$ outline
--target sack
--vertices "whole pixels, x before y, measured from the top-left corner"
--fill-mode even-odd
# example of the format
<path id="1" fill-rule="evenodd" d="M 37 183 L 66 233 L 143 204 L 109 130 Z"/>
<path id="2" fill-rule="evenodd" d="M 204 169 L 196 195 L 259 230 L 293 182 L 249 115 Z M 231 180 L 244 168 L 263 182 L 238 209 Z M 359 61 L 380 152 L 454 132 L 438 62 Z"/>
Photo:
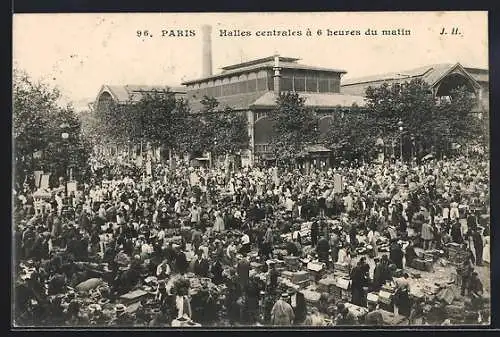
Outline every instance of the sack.
<path id="1" fill-rule="evenodd" d="M 96 288 L 104 284 L 104 282 L 102 279 L 98 278 L 92 278 L 82 282 L 75 287 L 78 291 L 87 292 Z"/>

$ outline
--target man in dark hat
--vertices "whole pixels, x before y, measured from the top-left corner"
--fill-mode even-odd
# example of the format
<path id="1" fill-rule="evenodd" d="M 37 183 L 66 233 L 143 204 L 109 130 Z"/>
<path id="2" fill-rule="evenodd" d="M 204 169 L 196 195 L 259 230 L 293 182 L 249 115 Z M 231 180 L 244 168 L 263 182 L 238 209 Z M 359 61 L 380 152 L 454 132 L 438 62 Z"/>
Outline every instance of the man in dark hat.
<path id="1" fill-rule="evenodd" d="M 471 277 L 469 281 L 468 288 L 470 298 L 471 296 L 471 301 L 472 307 L 476 310 L 480 309 L 480 307 L 483 302 L 483 298 L 484 290 L 483 285 L 481 281 L 478 276 L 478 273 L 474 271 L 474 272 L 471 273 Z"/>
<path id="2" fill-rule="evenodd" d="M 330 246 L 328 241 L 323 235 L 318 241 L 316 248 L 316 251 L 318 255 L 319 259 L 319 261 L 324 263 L 328 263 Z"/>
<path id="3" fill-rule="evenodd" d="M 250 264 L 249 260 L 248 259 L 245 254 L 243 255 L 242 255 L 237 265 L 237 272 L 241 291 L 245 293 L 248 285 L 249 280 Z"/>
<path id="4" fill-rule="evenodd" d="M 320 230 L 318 221 L 315 219 L 313 219 L 313 222 L 312 222 L 310 235 L 311 239 L 311 243 L 312 247 L 316 247 L 316 243 L 317 245 Z"/>
<path id="5" fill-rule="evenodd" d="M 407 266 L 411 267 L 413 262 L 417 256 L 416 252 L 415 251 L 415 247 L 412 240 L 410 240 L 408 245 L 405 250 L 405 260 L 406 266 Z"/>
<path id="6" fill-rule="evenodd" d="M 269 264 L 269 269 L 267 273 L 267 278 L 266 282 L 267 288 L 267 292 L 270 294 L 275 294 L 278 285 L 278 281 L 279 273 L 276 269 L 276 264 L 274 261 L 270 261 Z"/>
<path id="7" fill-rule="evenodd" d="M 472 239 L 474 247 L 475 253 L 475 261 L 477 266 L 482 266 L 483 264 L 483 247 L 484 249 L 483 242 L 483 237 L 478 229 L 476 229 L 472 231 Z"/>
<path id="8" fill-rule="evenodd" d="M 396 265 L 398 269 L 403 269 L 403 258 L 404 254 L 402 250 L 401 246 L 397 241 L 397 239 L 393 239 L 390 248 L 390 261 Z"/>
<path id="9" fill-rule="evenodd" d="M 357 265 L 352 269 L 351 274 L 351 285 L 352 303 L 359 306 L 364 306 L 366 300 L 366 296 L 365 287 L 369 286 L 369 281 L 366 275 L 366 270 L 362 261 L 358 261 Z"/>
<path id="10" fill-rule="evenodd" d="M 343 303 L 338 303 L 337 306 L 337 315 L 334 321 L 334 324 L 340 326 L 350 326 L 355 325 L 357 324 L 357 320 L 356 318 Z"/>
<path id="11" fill-rule="evenodd" d="M 386 272 L 386 267 L 385 265 L 381 263 L 379 258 L 374 258 L 375 265 L 374 270 L 372 286 L 372 291 L 378 291 L 385 282 L 385 277 L 384 273 Z"/>
<path id="12" fill-rule="evenodd" d="M 221 257 L 215 257 L 215 262 L 211 265 L 210 270 L 212 282 L 217 285 L 219 285 L 223 283 L 224 279 L 223 274 L 222 276 L 223 270 L 223 269 L 221 261 Z"/>
<path id="13" fill-rule="evenodd" d="M 182 274 L 186 273 L 188 269 L 189 265 L 185 253 L 180 249 L 176 249 L 175 261 L 175 265 L 176 271 Z"/>
<path id="14" fill-rule="evenodd" d="M 210 268 L 209 264 L 207 260 L 203 255 L 203 251 L 200 249 L 198 249 L 197 254 L 197 258 L 194 263 L 194 273 L 199 276 L 202 277 L 208 277 L 209 273 L 209 268 Z"/>

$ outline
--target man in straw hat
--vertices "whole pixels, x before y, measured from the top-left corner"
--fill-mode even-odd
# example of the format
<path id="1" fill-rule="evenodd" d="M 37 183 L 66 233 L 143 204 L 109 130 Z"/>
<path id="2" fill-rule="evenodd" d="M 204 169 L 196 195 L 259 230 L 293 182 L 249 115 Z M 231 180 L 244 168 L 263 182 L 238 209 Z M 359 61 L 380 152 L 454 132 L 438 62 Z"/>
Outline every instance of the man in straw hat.
<path id="1" fill-rule="evenodd" d="M 295 316 L 293 309 L 287 301 L 289 300 L 289 293 L 283 293 L 280 299 L 277 300 L 273 307 L 271 311 L 271 324 L 275 326 L 292 326 Z"/>

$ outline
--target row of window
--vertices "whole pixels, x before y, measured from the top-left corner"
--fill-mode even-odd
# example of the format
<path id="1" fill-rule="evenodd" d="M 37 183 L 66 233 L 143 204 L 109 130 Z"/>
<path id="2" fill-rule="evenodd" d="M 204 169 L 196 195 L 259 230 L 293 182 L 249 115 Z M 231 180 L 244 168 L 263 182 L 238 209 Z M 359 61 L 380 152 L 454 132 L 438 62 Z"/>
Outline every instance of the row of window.
<path id="1" fill-rule="evenodd" d="M 308 92 L 327 92 L 336 93 L 340 92 L 340 78 L 321 78 L 309 76 L 304 77 L 296 76 L 283 76 L 281 79 L 281 90 L 285 91 Z"/>
<path id="2" fill-rule="evenodd" d="M 256 79 L 239 82 L 226 84 L 194 90 L 191 94 L 192 97 L 200 98 L 204 96 L 213 97 L 229 96 L 231 95 L 270 90 L 269 89 L 266 77 Z"/>
<path id="3" fill-rule="evenodd" d="M 270 75 L 266 78 L 259 78 L 214 86 L 193 90 L 190 95 L 196 98 L 200 98 L 204 96 L 215 97 L 220 97 L 262 91 L 273 90 L 274 84 L 274 78 Z M 334 77 L 326 77 L 297 75 L 291 74 L 289 75 L 285 74 L 280 79 L 280 86 L 282 91 L 309 92 L 320 92 L 340 93 L 340 78 Z"/>

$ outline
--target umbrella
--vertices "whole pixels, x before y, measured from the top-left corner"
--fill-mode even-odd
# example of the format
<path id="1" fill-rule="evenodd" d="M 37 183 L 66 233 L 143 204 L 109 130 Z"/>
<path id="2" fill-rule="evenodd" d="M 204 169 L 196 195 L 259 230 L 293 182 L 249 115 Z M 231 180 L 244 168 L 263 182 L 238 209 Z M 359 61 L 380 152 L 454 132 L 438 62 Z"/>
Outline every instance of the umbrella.
<path id="1" fill-rule="evenodd" d="M 431 154 L 429 154 L 425 155 L 422 159 L 422 161 L 424 161 L 429 160 L 434 158 L 435 157 Z"/>

